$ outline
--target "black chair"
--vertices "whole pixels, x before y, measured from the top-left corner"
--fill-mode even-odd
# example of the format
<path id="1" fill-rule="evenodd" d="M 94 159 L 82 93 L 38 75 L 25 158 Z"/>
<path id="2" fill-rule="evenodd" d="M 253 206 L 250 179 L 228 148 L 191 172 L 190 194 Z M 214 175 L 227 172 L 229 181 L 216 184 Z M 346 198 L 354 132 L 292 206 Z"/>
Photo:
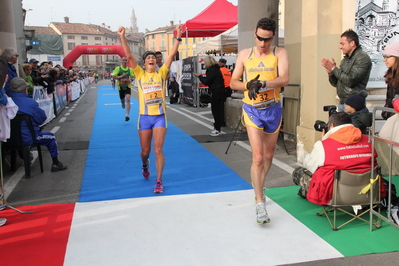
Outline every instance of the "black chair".
<path id="1" fill-rule="evenodd" d="M 17 151 L 21 149 L 24 162 L 25 172 L 25 178 L 29 179 L 31 177 L 30 170 L 31 159 L 30 158 L 30 151 L 33 147 L 37 148 L 40 165 L 41 172 L 43 173 L 43 163 L 42 159 L 41 146 L 36 143 L 36 138 L 33 125 L 31 119 L 30 115 L 24 114 L 17 114 L 11 121 L 11 128 L 10 137 L 2 146 L 3 149 L 11 151 L 11 170 L 14 171 L 16 170 L 16 161 Z M 30 131 L 33 143 L 27 146 L 23 146 L 21 130 L 21 126 L 24 121 L 27 124 Z"/>

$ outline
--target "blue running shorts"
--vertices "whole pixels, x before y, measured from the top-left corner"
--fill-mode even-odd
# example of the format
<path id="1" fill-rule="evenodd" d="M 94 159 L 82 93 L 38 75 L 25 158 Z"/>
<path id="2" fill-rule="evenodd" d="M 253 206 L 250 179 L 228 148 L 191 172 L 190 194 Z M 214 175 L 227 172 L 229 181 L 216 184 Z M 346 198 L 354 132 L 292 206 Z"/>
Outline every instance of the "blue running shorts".
<path id="1" fill-rule="evenodd" d="M 167 124 L 166 119 L 164 114 L 160 114 L 162 115 L 139 115 L 138 124 L 138 130 L 148 130 L 152 129 L 156 127 L 163 127 L 167 128 Z"/>
<path id="2" fill-rule="evenodd" d="M 243 119 L 246 126 L 250 126 L 259 129 L 263 129 L 264 132 L 270 134 L 276 133 L 279 129 L 281 125 L 282 117 L 282 108 L 280 103 L 277 103 L 267 108 L 263 109 L 258 109 L 250 105 L 243 103 Z"/>

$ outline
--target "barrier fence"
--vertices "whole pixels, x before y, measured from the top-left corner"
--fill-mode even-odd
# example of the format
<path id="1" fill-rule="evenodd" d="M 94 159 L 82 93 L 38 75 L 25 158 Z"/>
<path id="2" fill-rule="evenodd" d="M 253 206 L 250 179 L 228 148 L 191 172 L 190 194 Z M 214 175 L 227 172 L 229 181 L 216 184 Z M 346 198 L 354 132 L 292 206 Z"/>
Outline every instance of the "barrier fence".
<path id="1" fill-rule="evenodd" d="M 47 93 L 47 89 L 42 86 L 34 86 L 32 98 L 39 104 L 39 107 L 45 111 L 47 118 L 43 125 L 47 124 L 52 120 L 72 101 L 72 102 L 78 99 L 82 93 L 86 92 L 86 85 L 91 83 L 91 78 L 85 78 L 85 79 L 73 81 L 73 82 L 65 84 L 57 84 L 53 93 L 49 94 Z"/>

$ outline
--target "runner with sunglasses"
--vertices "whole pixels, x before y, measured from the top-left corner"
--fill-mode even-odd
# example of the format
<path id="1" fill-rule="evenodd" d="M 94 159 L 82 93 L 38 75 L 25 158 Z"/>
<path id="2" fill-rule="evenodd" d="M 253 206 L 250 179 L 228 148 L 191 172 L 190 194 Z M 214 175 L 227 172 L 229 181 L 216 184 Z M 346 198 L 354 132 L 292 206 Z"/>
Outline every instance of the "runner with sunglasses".
<path id="1" fill-rule="evenodd" d="M 230 85 L 233 90 L 239 90 L 244 91 L 243 108 L 243 121 L 246 127 L 252 151 L 251 179 L 255 191 L 257 223 L 262 224 L 270 222 L 270 219 L 266 210 L 266 197 L 264 194 L 264 185 L 267 174 L 271 166 L 282 118 L 282 108 L 280 103 L 280 93 L 281 87 L 287 86 L 289 79 L 289 63 L 287 51 L 283 48 L 272 46 L 272 41 L 275 37 L 276 25 L 275 21 L 268 18 L 263 18 L 258 21 L 254 34 L 256 46 L 239 52 Z M 243 76 L 243 81 L 239 80 Z"/>

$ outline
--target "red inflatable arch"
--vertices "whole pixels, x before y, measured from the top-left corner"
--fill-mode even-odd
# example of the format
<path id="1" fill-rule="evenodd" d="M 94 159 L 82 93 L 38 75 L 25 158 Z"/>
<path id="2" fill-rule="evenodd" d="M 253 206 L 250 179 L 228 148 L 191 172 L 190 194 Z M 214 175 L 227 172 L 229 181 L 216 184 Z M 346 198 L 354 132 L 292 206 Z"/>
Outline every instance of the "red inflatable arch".
<path id="1" fill-rule="evenodd" d="M 65 68 L 69 69 L 69 67 L 73 66 L 73 62 L 74 62 L 83 54 L 117 54 L 121 57 L 127 56 L 126 55 L 121 45 L 77 45 L 63 60 L 63 64 Z"/>

